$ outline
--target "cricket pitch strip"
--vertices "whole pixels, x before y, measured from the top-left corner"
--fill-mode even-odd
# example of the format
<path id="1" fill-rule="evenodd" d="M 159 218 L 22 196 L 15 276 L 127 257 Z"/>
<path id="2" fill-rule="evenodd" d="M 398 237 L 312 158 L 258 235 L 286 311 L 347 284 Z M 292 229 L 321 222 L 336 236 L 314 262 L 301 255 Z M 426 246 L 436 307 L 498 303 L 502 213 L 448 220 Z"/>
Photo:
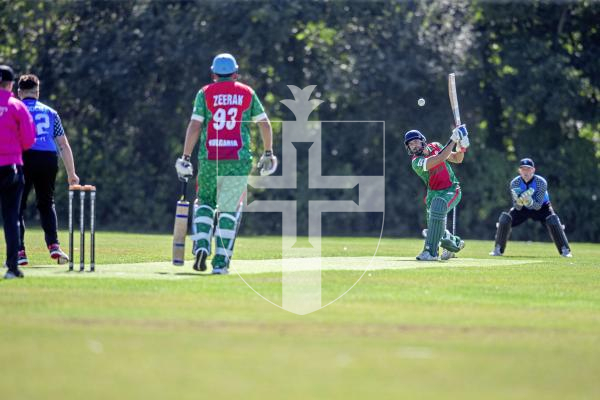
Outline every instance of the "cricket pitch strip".
<path id="1" fill-rule="evenodd" d="M 320 268 L 323 271 L 361 271 L 398 270 L 430 268 L 453 268 L 470 267 L 477 268 L 519 265 L 541 263 L 541 260 L 507 259 L 500 258 L 492 259 L 458 258 L 447 261 L 437 262 L 420 262 L 411 257 L 322 257 L 320 265 L 314 258 L 296 258 L 286 260 L 297 266 L 298 271 L 308 271 Z M 194 272 L 191 260 L 181 267 L 175 267 L 169 262 L 140 263 L 128 264 L 99 264 L 94 274 L 89 273 L 69 272 L 64 266 L 46 265 L 27 267 L 23 269 L 27 277 L 54 277 L 91 278 L 161 279 L 166 280 L 191 279 L 210 274 L 210 264 L 206 273 Z M 281 272 L 282 259 L 272 259 L 268 260 L 231 260 L 230 275 L 260 274 Z"/>

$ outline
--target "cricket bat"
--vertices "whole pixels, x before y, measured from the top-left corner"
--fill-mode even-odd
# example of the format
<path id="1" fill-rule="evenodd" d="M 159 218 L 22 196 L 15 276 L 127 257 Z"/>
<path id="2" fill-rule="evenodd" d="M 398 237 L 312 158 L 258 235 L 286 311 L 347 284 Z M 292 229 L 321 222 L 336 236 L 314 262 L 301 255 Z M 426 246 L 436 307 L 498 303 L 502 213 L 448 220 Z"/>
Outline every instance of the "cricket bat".
<path id="1" fill-rule="evenodd" d="M 456 89 L 455 74 L 451 72 L 448 77 L 448 89 L 450 102 L 454 118 L 455 126 L 458 127 L 461 123 L 457 93 Z"/>
<path id="2" fill-rule="evenodd" d="M 453 72 L 448 75 L 448 88 L 449 98 L 451 106 L 454 119 L 455 127 L 461 126 L 460 112 L 459 107 L 456 86 L 455 75 Z M 456 233 L 456 207 L 453 208 L 452 227 L 452 234 L 455 235 Z M 465 151 L 467 149 L 461 149 L 461 151 Z"/>
<path id="3" fill-rule="evenodd" d="M 456 89 L 455 74 L 451 72 L 448 76 L 448 90 L 450 102 L 454 119 L 455 127 L 461 125 L 460 113 L 459 109 L 457 93 Z M 445 147 L 452 145 L 452 140 L 449 140 Z"/>
<path id="4" fill-rule="evenodd" d="M 173 238 L 173 250 L 172 263 L 176 266 L 184 266 L 185 250 L 185 243 L 188 226 L 189 210 L 190 205 L 188 201 L 186 201 L 185 196 L 187 185 L 187 181 L 182 181 L 181 196 L 177 202 L 174 225 Z"/>

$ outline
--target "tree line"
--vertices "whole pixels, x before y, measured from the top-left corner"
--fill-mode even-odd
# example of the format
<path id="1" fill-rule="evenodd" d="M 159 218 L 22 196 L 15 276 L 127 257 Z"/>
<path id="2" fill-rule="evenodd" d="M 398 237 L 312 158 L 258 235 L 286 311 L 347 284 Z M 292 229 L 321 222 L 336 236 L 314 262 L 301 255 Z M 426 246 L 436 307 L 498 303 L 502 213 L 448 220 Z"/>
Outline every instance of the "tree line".
<path id="1" fill-rule="evenodd" d="M 383 144 L 385 140 L 386 207 L 384 235 L 415 236 L 424 225 L 422 184 L 412 171 L 402 138 L 407 129 L 420 129 L 429 139 L 446 143 L 452 122 L 446 83 L 447 73 L 456 71 L 462 117 L 469 128 L 472 144 L 464 164 L 455 168 L 463 187 L 463 199 L 459 207 L 458 229 L 465 237 L 492 238 L 498 214 L 509 207 L 508 181 L 517 174 L 517 159 L 527 156 L 536 160 L 538 173 L 547 178 L 552 201 L 572 240 L 596 241 L 600 240 L 600 124 L 598 101 L 600 94 L 600 63 L 599 3 L 592 1 L 562 2 L 530 1 L 501 2 L 440 0 L 435 2 L 355 1 L 246 2 L 186 1 L 40 1 L 15 0 L 0 4 L 0 62 L 11 64 L 17 73 L 33 72 L 41 78 L 41 99 L 59 111 L 74 153 L 79 177 L 98 186 L 98 226 L 107 229 L 165 232 L 170 231 L 178 188 L 173 165 L 182 148 L 185 130 L 197 90 L 210 81 L 209 66 L 215 54 L 226 51 L 235 55 L 240 66 L 241 80 L 255 88 L 272 120 L 293 120 L 293 114 L 279 101 L 293 97 L 286 85 L 317 85 L 313 97 L 325 101 L 310 117 L 324 121 L 385 121 L 385 139 L 376 133 L 381 129 L 369 123 L 352 126 L 331 124 L 323 131 L 324 156 L 331 160 L 329 173 L 366 175 L 383 170 Z M 380 229 L 382 216 L 332 214 L 325 217 L 324 230 L 329 234 L 359 234 Z M 273 234 L 281 220 L 277 216 L 247 215 L 243 234 Z M 68 201 L 64 171 L 58 177 L 57 210 L 63 222 Z M 541 239 L 547 235 L 541 229 L 515 230 L 515 238 Z M 307 150 L 298 145 L 299 183 L 308 164 Z M 275 153 L 281 149 L 281 124 L 275 123 Z M 299 202 L 299 216 L 307 213 L 308 201 Z M 307 197 L 335 197 L 341 194 L 333 191 Z M 263 192 L 260 198 L 274 198 L 282 194 Z M 420 97 L 427 99 L 424 108 L 416 105 Z M 261 154 L 260 142 L 256 134 L 256 155 Z"/>

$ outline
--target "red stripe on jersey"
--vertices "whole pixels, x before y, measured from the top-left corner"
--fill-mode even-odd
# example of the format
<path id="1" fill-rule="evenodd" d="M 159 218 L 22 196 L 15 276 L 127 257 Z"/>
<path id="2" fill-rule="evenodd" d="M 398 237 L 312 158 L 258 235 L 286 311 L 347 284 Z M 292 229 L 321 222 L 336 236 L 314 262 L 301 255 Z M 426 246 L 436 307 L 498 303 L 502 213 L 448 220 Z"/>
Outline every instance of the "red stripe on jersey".
<path id="1" fill-rule="evenodd" d="M 455 190 L 454 196 L 451 199 L 448 203 L 448 208 L 450 208 L 453 203 L 457 198 L 459 194 L 459 189 L 458 186 Z"/>
<path id="2" fill-rule="evenodd" d="M 447 188 L 451 186 L 452 182 L 450 178 L 450 175 L 445 162 L 442 162 L 430 170 L 429 171 L 429 188 L 432 190 L 442 190 Z M 442 148 L 436 144 L 429 144 L 430 154 L 425 160 L 438 154 L 442 151 Z"/>

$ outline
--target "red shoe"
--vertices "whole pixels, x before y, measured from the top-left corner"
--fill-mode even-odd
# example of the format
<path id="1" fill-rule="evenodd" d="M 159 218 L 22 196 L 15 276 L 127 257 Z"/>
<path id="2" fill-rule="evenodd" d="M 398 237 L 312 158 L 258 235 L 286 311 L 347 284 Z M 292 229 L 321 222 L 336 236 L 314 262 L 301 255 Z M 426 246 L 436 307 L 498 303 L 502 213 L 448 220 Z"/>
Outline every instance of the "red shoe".
<path id="1" fill-rule="evenodd" d="M 19 251 L 18 252 L 18 266 L 24 266 L 28 265 L 28 259 L 25 250 L 21 250 Z"/>
<path id="2" fill-rule="evenodd" d="M 59 245 L 57 244 L 53 244 L 49 246 L 48 247 L 51 259 L 57 260 L 58 265 L 59 264 L 64 264 L 68 262 L 69 261 L 69 257 L 61 250 Z"/>

